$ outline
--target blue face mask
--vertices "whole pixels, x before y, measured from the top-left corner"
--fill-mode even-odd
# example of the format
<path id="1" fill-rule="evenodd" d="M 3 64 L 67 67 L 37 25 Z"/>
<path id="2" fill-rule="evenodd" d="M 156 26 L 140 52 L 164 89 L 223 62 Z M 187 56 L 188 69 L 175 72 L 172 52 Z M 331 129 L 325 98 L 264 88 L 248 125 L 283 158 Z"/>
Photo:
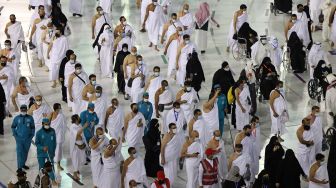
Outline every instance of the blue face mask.
<path id="1" fill-rule="evenodd" d="M 198 116 L 198 120 L 202 120 L 204 118 L 202 116 Z"/>

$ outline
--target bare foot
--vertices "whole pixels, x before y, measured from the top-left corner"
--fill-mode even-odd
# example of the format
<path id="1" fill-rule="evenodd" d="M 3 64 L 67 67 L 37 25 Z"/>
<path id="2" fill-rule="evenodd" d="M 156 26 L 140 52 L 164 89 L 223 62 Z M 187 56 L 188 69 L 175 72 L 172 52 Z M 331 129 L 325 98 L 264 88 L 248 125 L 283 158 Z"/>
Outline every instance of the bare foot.
<path id="1" fill-rule="evenodd" d="M 154 45 L 151 43 L 150 42 L 149 47 L 152 47 Z"/>
<path id="2" fill-rule="evenodd" d="M 155 50 L 159 52 L 160 50 L 158 48 L 156 44 L 155 46 Z"/>
<path id="3" fill-rule="evenodd" d="M 52 180 L 52 185 L 57 187 L 61 184 L 58 182 L 57 182 L 54 180 L 53 182 Z"/>

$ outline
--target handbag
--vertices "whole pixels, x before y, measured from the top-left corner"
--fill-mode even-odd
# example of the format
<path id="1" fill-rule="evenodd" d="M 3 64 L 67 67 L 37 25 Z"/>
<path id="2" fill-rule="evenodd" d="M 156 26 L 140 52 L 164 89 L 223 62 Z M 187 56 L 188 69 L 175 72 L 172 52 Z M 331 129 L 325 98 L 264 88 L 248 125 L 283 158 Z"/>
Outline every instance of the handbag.
<path id="1" fill-rule="evenodd" d="M 159 104 L 158 106 L 158 110 L 159 112 L 163 112 L 164 110 L 164 104 Z"/>
<path id="2" fill-rule="evenodd" d="M 282 113 L 279 117 L 281 123 L 285 123 L 289 121 L 289 115 L 287 111 L 286 110 L 282 112 Z"/>
<path id="3" fill-rule="evenodd" d="M 132 85 L 134 78 L 129 78 L 128 83 L 127 81 L 127 86 L 130 87 L 132 87 Z"/>

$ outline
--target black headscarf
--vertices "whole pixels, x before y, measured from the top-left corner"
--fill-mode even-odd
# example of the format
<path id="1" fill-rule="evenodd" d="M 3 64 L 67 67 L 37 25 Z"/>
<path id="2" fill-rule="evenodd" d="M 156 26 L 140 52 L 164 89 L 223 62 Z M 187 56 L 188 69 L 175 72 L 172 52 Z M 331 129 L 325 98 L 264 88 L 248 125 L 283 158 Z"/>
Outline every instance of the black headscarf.
<path id="1" fill-rule="evenodd" d="M 297 49 L 302 50 L 303 45 L 301 41 L 296 32 L 292 32 L 290 36 L 287 44 L 291 49 L 291 52 L 293 48 Z"/>
<path id="2" fill-rule="evenodd" d="M 261 188 L 268 187 L 266 188 L 270 187 L 270 185 L 268 173 L 266 170 L 262 170 L 259 174 L 257 179 L 256 180 L 253 185 L 253 188 Z"/>
<path id="3" fill-rule="evenodd" d="M 149 129 L 145 136 L 149 139 L 151 140 L 155 140 L 155 141 L 159 139 L 160 139 L 159 123 L 157 119 L 152 119 L 149 124 Z"/>
<path id="4" fill-rule="evenodd" d="M 64 28 L 67 22 L 68 21 L 66 17 L 63 13 L 60 7 L 56 6 L 53 6 L 52 9 L 51 16 L 53 25 L 57 27 L 58 28 L 62 28 L 62 32 L 64 32 Z"/>
<path id="5" fill-rule="evenodd" d="M 325 61 L 324 60 L 320 60 L 314 70 L 314 78 L 316 78 L 322 81 L 323 79 L 324 77 L 325 79 L 325 75 L 327 75 L 331 73 L 332 73 L 332 68 L 327 66 Z M 322 66 L 324 64 L 326 65 L 323 69 Z"/>
<path id="6" fill-rule="evenodd" d="M 287 169 L 291 169 L 292 172 L 297 172 L 294 174 L 301 174 L 302 170 L 302 169 L 295 155 L 292 149 L 288 149 L 285 154 L 285 158 L 283 159 L 282 168 Z M 301 168 L 301 170 L 299 169 L 300 168 Z M 298 168 L 296 167 L 300 167 Z"/>
<path id="7" fill-rule="evenodd" d="M 186 66 L 186 78 L 189 79 L 190 79 L 192 76 L 191 85 L 197 92 L 201 89 L 201 83 L 205 81 L 205 78 L 202 66 L 200 61 L 199 60 L 197 52 L 193 52 L 193 53 L 189 55 L 189 59 Z"/>
<path id="8" fill-rule="evenodd" d="M 329 179 L 330 187 L 336 187 L 336 132 L 334 132 L 331 142 L 330 147 L 328 159 L 327 168 L 328 169 Z M 336 128 L 335 126 L 335 122 L 334 124 L 334 128 Z"/>

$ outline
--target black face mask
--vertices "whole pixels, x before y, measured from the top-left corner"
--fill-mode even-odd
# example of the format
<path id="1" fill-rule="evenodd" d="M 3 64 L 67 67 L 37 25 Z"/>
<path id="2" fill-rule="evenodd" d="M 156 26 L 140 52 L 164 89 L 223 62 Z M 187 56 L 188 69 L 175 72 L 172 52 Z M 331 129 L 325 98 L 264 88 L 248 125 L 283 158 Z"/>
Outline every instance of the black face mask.
<path id="1" fill-rule="evenodd" d="M 303 126 L 305 131 L 306 129 L 307 131 L 310 130 L 310 126 L 309 125 L 305 125 Z"/>
<path id="2" fill-rule="evenodd" d="M 6 66 L 6 62 L 1 62 L 1 66 L 4 67 Z"/>
<path id="3" fill-rule="evenodd" d="M 44 15 L 40 15 L 40 19 L 44 19 L 45 16 Z"/>
<path id="4" fill-rule="evenodd" d="M 252 133 L 245 133 L 245 135 L 249 137 L 251 134 Z"/>
<path id="5" fill-rule="evenodd" d="M 11 20 L 11 22 L 13 25 L 16 21 L 15 20 Z"/>
<path id="6" fill-rule="evenodd" d="M 138 113 L 138 109 L 133 109 L 133 113 L 137 114 Z"/>
<path id="7" fill-rule="evenodd" d="M 55 35 L 58 39 L 61 35 L 59 33 L 56 33 Z"/>

